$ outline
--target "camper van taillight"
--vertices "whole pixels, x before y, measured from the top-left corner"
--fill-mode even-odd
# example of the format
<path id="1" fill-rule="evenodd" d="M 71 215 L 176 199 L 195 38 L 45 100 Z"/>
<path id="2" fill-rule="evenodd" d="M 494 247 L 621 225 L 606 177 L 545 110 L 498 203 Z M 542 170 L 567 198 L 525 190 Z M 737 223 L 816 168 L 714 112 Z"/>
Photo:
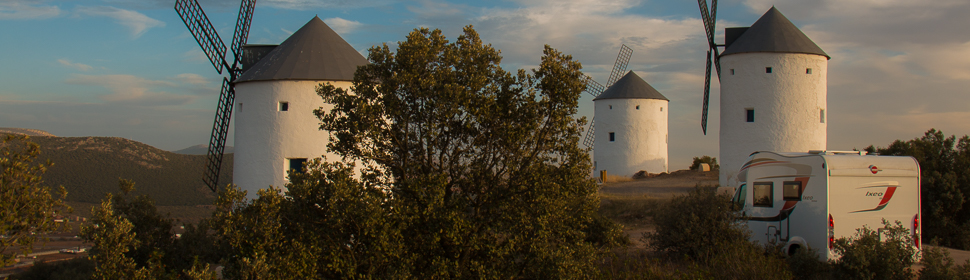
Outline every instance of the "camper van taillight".
<path id="1" fill-rule="evenodd" d="M 829 250 L 834 249 L 834 222 L 833 218 L 831 214 L 829 214 L 828 219 L 828 246 Z"/>
<path id="2" fill-rule="evenodd" d="M 920 223 L 919 218 L 919 214 L 915 214 L 917 215 L 914 215 L 913 220 L 912 231 L 914 244 L 917 249 L 920 249 L 921 244 L 920 235 L 920 228 L 919 230 Z"/>

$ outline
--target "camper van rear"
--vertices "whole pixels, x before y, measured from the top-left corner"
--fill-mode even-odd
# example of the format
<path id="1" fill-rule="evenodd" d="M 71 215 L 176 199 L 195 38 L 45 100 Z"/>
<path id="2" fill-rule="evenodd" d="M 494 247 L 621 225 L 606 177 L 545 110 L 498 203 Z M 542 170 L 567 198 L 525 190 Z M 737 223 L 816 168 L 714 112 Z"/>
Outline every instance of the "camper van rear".
<path id="1" fill-rule="evenodd" d="M 883 228 L 883 219 L 893 223 L 897 221 L 910 228 L 915 237 L 914 247 L 919 248 L 920 212 L 919 165 L 912 157 L 881 156 L 865 155 L 865 152 L 836 152 L 814 151 L 807 153 L 754 152 L 741 168 L 738 179 L 742 183 L 735 193 L 735 202 L 743 206 L 743 212 L 754 241 L 764 244 L 783 245 L 785 251 L 791 254 L 800 249 L 811 248 L 818 250 L 820 259 L 836 259 L 832 244 L 835 239 L 853 236 L 859 228 L 866 227 L 873 229 Z"/>

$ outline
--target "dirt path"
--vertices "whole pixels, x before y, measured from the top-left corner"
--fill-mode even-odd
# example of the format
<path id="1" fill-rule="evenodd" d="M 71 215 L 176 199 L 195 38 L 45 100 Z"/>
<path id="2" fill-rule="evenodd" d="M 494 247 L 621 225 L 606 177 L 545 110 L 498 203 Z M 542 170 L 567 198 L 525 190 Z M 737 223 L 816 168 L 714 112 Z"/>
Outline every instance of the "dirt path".
<path id="1" fill-rule="evenodd" d="M 719 174 L 715 171 L 705 172 L 700 172 L 685 170 L 681 170 L 668 174 L 663 174 L 650 178 L 633 180 L 622 182 L 608 182 L 602 185 L 600 192 L 604 194 L 615 195 L 647 195 L 658 198 L 669 198 L 673 196 L 685 193 L 696 186 L 712 186 L 717 184 Z"/>

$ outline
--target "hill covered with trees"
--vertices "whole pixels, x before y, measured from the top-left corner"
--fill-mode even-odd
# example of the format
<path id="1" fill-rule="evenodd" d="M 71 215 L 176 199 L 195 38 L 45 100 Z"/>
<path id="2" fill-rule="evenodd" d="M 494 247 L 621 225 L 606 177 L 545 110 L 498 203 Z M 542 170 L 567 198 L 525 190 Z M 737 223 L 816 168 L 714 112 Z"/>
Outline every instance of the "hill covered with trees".
<path id="1" fill-rule="evenodd" d="M 184 155 L 162 150 L 146 144 L 131 140 L 117 137 L 44 137 L 34 136 L 29 139 L 41 146 L 39 161 L 50 160 L 54 164 L 44 176 L 45 184 L 52 186 L 64 186 L 68 192 L 66 200 L 76 202 L 99 203 L 107 192 L 117 192 L 119 178 L 130 179 L 139 186 L 133 195 L 147 194 L 159 205 L 189 205 L 212 204 L 216 195 L 205 186 L 202 179 L 205 162 L 205 155 Z M 228 153 L 224 158 L 224 162 L 220 176 L 220 185 L 232 183 L 233 155 Z"/>

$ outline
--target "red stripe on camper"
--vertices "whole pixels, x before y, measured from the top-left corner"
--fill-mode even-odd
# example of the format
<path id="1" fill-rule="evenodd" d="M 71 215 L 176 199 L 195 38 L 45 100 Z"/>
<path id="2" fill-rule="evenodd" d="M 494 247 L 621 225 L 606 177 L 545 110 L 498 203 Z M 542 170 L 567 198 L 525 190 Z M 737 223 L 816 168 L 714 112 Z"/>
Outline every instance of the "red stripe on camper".
<path id="1" fill-rule="evenodd" d="M 892 197 L 894 193 L 894 192 L 897 187 L 888 187 L 886 193 L 883 197 L 881 201 L 879 202 L 879 206 L 883 207 L 884 206 L 887 204 Z"/>

